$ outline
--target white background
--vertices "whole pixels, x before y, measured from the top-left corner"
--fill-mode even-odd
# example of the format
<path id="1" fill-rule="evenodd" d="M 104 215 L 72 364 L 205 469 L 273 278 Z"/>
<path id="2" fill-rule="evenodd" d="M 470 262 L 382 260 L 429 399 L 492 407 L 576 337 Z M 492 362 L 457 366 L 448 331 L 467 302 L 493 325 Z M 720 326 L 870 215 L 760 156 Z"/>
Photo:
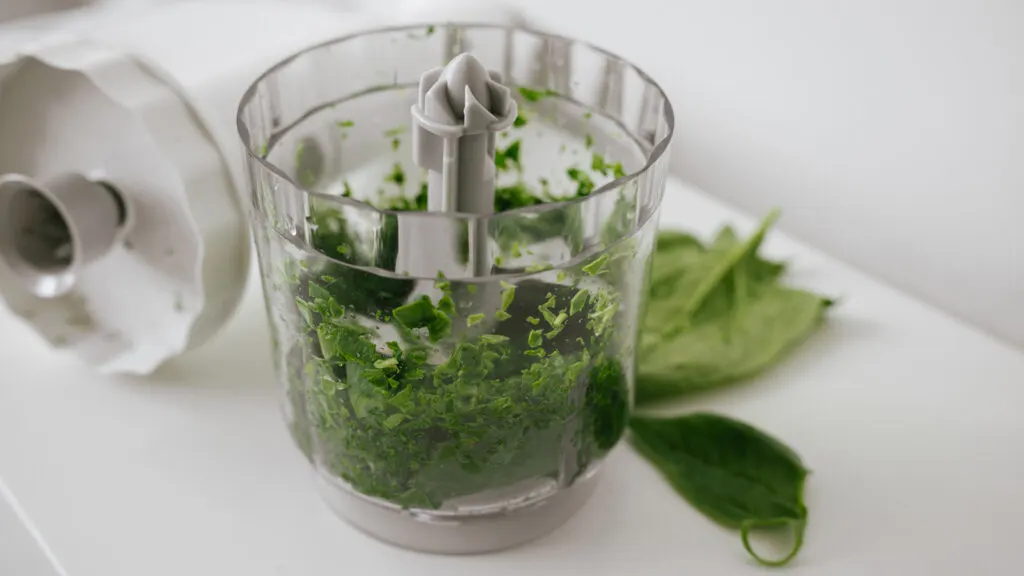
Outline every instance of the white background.
<path id="1" fill-rule="evenodd" d="M 673 155 L 674 171 L 707 191 L 755 214 L 782 206 L 781 229 L 1024 347 L 1024 15 L 1024 3 L 1019 0 L 756 0 L 514 0 L 543 25 L 602 45 L 642 65 L 667 89 L 676 108 L 678 133 Z"/>
<path id="2" fill-rule="evenodd" d="M 675 103 L 679 129 L 673 155 L 675 173 L 755 215 L 776 206 L 784 208 L 781 229 L 1019 345 L 1024 344 L 1024 135 L 1024 3 L 1017 0 L 553 0 L 514 0 L 538 25 L 600 44 L 642 65 L 666 88 Z M 400 0 L 301 0 L 323 4 L 397 6 Z M 2 0 L 9 11 L 30 0 Z M 126 5 L 154 0 L 111 0 Z"/>

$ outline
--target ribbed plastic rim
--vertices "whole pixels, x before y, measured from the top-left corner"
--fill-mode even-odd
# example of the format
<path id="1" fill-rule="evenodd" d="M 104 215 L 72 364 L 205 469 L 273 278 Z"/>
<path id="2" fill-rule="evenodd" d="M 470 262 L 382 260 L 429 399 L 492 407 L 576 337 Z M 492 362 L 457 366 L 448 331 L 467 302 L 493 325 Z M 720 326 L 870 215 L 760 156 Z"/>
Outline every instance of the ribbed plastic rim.
<path id="1" fill-rule="evenodd" d="M 486 219 L 494 221 L 506 216 L 512 217 L 527 213 L 542 213 L 552 210 L 562 210 L 569 206 L 594 201 L 636 179 L 649 170 L 665 155 L 674 135 L 674 110 L 663 88 L 647 73 L 621 56 L 585 41 L 523 27 L 512 27 L 494 24 L 463 22 L 445 22 L 436 24 L 440 26 L 473 29 L 515 30 L 543 39 L 572 43 L 619 62 L 633 71 L 658 91 L 664 102 L 664 112 L 667 129 L 666 135 L 653 145 L 643 166 L 638 170 L 604 184 L 586 196 L 532 206 L 517 208 L 486 216 L 456 212 L 417 212 L 417 217 L 433 217 L 464 220 Z M 389 214 L 409 214 L 405 212 L 378 208 L 358 200 L 311 190 L 303 186 L 261 155 L 250 145 L 251 135 L 245 120 L 245 114 L 262 85 L 266 80 L 298 59 L 309 54 L 332 46 L 370 36 L 418 31 L 431 23 L 374 28 L 318 43 L 284 58 L 260 75 L 243 94 L 236 116 L 237 129 L 244 146 L 247 161 L 256 163 L 262 168 L 291 185 L 292 191 L 364 211 L 376 217 Z"/>

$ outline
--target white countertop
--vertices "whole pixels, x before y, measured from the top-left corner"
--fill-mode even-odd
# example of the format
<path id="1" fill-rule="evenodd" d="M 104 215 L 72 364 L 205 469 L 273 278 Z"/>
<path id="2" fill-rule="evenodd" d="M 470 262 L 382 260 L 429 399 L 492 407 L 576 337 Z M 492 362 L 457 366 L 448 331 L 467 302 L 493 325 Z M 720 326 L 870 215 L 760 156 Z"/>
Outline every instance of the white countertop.
<path id="1" fill-rule="evenodd" d="M 277 386 L 272 377 L 264 312 L 255 281 L 237 319 L 209 345 L 169 365 L 149 380 L 99 377 L 68 358 L 54 355 L 27 329 L 0 311 L 0 575 L 5 576 L 306 576 L 315 574 L 382 575 L 596 575 L 763 574 L 745 555 L 737 535 L 721 530 L 695 512 L 625 445 L 615 451 L 594 500 L 565 527 L 537 543 L 499 554 L 471 557 L 428 556 L 402 551 L 369 539 L 334 517 L 316 496 L 307 464 L 292 445 L 279 416 Z M 1018 569 L 1019 518 L 1024 517 L 1024 354 L 913 300 L 848 267 L 776 234 L 768 241 L 768 253 L 791 258 L 795 281 L 843 298 L 829 325 L 779 368 L 753 384 L 720 391 L 689 405 L 724 412 L 752 422 L 797 448 L 813 471 L 806 488 L 810 519 L 804 551 L 785 573 L 816 575 L 1007 575 Z M 678 183 L 672 183 L 665 202 L 663 223 L 708 233 L 728 221 L 748 231 L 753 221 Z M 43 568 L 43 552 L 30 547 L 33 531 L 49 550 L 56 569 Z"/>

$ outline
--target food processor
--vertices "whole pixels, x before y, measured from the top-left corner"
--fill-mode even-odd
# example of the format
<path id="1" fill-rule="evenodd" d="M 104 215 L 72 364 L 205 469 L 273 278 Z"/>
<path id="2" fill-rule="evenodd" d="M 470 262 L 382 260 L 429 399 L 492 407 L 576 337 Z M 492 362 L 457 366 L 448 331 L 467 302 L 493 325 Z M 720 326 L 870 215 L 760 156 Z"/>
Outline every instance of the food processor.
<path id="1" fill-rule="evenodd" d="M 315 468 L 323 497 L 338 515 L 374 537 L 407 548 L 434 553 L 479 553 L 511 547 L 545 535 L 567 521 L 593 494 L 605 458 L 623 435 L 632 405 L 634 360 L 673 127 L 672 108 L 660 87 L 634 65 L 587 43 L 521 28 L 478 24 L 444 23 L 372 30 L 323 43 L 291 56 L 264 73 L 242 97 L 237 126 L 247 153 L 253 224 L 284 412 L 294 440 Z"/>

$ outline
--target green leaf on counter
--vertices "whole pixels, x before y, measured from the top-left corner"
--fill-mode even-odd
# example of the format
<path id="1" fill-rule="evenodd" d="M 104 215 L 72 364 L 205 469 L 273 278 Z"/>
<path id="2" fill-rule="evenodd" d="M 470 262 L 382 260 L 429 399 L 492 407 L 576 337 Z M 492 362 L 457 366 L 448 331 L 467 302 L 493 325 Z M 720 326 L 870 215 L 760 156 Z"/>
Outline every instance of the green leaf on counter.
<path id="1" fill-rule="evenodd" d="M 731 228 L 724 228 L 710 244 L 705 245 L 693 236 L 677 232 L 659 233 L 651 276 L 651 288 L 640 339 L 636 397 L 638 404 L 667 399 L 699 390 L 731 383 L 756 375 L 775 364 L 819 326 L 831 301 L 810 292 L 788 288 L 778 283 L 785 265 L 764 259 L 757 253 L 776 215 L 773 211 L 750 238 L 742 242 Z"/>
<path id="2" fill-rule="evenodd" d="M 699 390 L 735 382 L 757 374 L 774 365 L 788 352 L 803 340 L 821 321 L 829 302 L 812 293 L 775 286 L 765 286 L 739 310 L 723 313 L 700 322 L 665 341 L 647 342 L 649 334 L 644 334 L 637 380 L 637 403 L 644 403 L 668 398 Z M 655 348 L 670 348 L 673 354 L 658 353 Z"/>
<path id="3" fill-rule="evenodd" d="M 801 549 L 807 518 L 807 509 L 803 502 L 803 487 L 808 470 L 804 467 L 798 455 L 778 441 L 750 426 L 723 416 L 707 413 L 697 413 L 674 418 L 633 418 L 630 423 L 632 442 L 640 454 L 656 467 L 676 491 L 703 514 L 725 527 L 740 530 L 745 549 L 760 565 L 781 566 L 791 561 Z M 754 530 L 790 527 L 794 543 L 789 553 L 779 559 L 764 558 L 753 549 L 749 539 Z"/>

